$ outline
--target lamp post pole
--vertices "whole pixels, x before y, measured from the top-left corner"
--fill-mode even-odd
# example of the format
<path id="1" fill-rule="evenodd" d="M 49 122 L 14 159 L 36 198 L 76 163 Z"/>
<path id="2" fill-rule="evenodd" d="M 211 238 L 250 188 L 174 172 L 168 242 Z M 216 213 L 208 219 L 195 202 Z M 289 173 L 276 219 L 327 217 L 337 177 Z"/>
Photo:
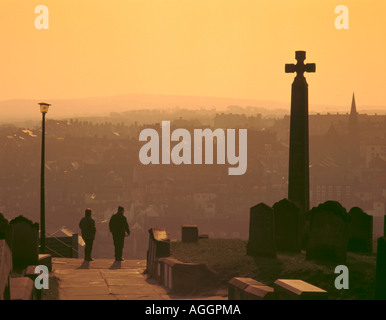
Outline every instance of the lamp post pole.
<path id="1" fill-rule="evenodd" d="M 39 103 L 41 109 L 42 117 L 42 135 L 41 158 L 41 177 L 40 206 L 40 253 L 45 253 L 45 118 L 47 111 L 48 113 L 48 108 L 51 104 L 43 103 Z"/>

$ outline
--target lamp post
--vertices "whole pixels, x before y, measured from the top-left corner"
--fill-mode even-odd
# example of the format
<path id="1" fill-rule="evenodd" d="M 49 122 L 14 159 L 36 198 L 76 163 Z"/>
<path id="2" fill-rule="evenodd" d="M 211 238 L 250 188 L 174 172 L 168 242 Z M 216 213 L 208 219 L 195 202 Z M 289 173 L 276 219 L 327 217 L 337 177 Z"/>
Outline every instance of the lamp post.
<path id="1" fill-rule="evenodd" d="M 50 104 L 42 102 L 38 104 L 40 105 L 40 110 L 42 114 L 42 136 L 41 159 L 41 198 L 40 207 L 41 211 L 40 218 L 40 253 L 45 253 L 45 116 L 48 111 Z"/>

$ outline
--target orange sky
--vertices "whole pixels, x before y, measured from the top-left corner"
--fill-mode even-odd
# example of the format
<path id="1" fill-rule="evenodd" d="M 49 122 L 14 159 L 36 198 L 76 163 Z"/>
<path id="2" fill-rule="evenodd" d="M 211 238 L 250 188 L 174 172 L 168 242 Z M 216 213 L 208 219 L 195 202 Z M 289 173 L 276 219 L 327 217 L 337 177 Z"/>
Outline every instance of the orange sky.
<path id="1" fill-rule="evenodd" d="M 1 0 L 0 37 L 1 43 L 0 76 L 0 100 L 19 98 L 43 99 L 87 97 L 139 93 L 229 97 L 289 102 L 293 75 L 284 74 L 284 63 L 294 63 L 295 50 L 307 50 L 307 62 L 316 62 L 316 73 L 306 75 L 310 88 L 310 111 L 313 104 L 348 106 L 354 90 L 358 106 L 386 107 L 386 0 L 352 0 L 344 2 L 327 0 L 94 0 L 46 0 L 42 2 L 35 0 Z M 50 10 L 50 30 L 36 30 L 34 25 L 36 5 L 45 4 Z M 345 4 L 349 9 L 349 30 L 337 30 L 334 26 L 336 5 Z"/>

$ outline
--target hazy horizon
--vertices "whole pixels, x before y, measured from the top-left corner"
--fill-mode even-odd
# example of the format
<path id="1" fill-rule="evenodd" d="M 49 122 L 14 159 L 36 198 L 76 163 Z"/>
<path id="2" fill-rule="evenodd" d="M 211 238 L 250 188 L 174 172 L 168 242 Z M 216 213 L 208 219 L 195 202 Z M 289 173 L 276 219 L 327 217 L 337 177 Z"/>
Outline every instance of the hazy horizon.
<path id="1" fill-rule="evenodd" d="M 277 101 L 242 99 L 221 97 L 199 96 L 194 97 L 190 96 L 157 94 L 124 94 L 122 95 L 67 99 L 12 99 L 0 101 L 0 109 L 4 110 L 8 108 L 5 116 L 5 111 L 0 122 L 31 120 L 40 120 L 38 102 L 44 101 L 52 104 L 48 113 L 48 117 L 52 119 L 59 119 L 73 117 L 96 116 L 107 116 L 113 112 L 118 113 L 136 110 L 173 110 L 178 108 L 182 109 L 195 110 L 205 109 L 208 110 L 215 110 L 219 112 L 227 112 L 229 106 L 234 106 L 242 108 L 256 109 L 265 116 L 290 114 L 290 96 L 288 102 Z M 346 113 L 350 112 L 352 96 L 350 97 L 346 105 L 342 106 L 332 105 L 320 105 L 310 104 L 309 109 L 310 114 L 321 113 L 321 114 L 332 113 Z M 370 106 L 365 106 L 356 99 L 356 104 L 358 113 L 367 113 L 371 114 L 375 113 L 382 114 L 386 113 L 386 108 Z"/>

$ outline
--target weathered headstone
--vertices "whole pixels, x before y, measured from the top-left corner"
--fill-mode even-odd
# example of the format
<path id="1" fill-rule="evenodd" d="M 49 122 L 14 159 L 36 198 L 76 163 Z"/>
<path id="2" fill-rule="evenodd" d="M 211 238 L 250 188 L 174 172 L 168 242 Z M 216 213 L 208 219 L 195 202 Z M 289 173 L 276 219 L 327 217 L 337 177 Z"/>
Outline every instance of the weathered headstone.
<path id="1" fill-rule="evenodd" d="M 386 237 L 382 237 L 378 239 L 377 252 L 376 272 L 375 295 L 375 299 L 378 300 L 386 300 Z"/>
<path id="2" fill-rule="evenodd" d="M 38 265 L 39 245 L 39 225 L 22 216 L 20 216 L 10 221 L 10 223 L 13 227 L 12 242 L 12 247 L 13 267 L 18 269 L 20 268 L 24 268 L 29 265 Z"/>
<path id="3" fill-rule="evenodd" d="M 345 209 L 337 201 L 328 201 L 312 209 L 310 213 L 311 214 L 310 231 L 307 248 L 306 258 L 309 260 L 314 260 L 336 262 L 345 262 L 346 258 L 348 242 L 348 229 L 349 217 Z"/>
<path id="4" fill-rule="evenodd" d="M 276 247 L 277 251 L 286 252 L 292 252 L 296 253 L 300 252 L 301 248 L 301 238 L 300 223 L 301 219 L 299 207 L 293 202 L 287 199 L 283 199 L 273 205 L 275 225 L 275 235 Z"/>
<path id="5" fill-rule="evenodd" d="M 11 248 L 12 228 L 12 227 L 13 226 L 9 225 L 8 220 L 4 217 L 2 213 L 0 213 L 0 239 L 5 239 L 8 244 Z"/>
<path id="6" fill-rule="evenodd" d="M 384 231 L 383 236 L 386 237 L 386 215 L 384 215 Z"/>
<path id="7" fill-rule="evenodd" d="M 349 228 L 349 236 L 348 251 L 353 252 L 361 252 L 372 253 L 373 243 L 373 217 L 367 214 L 357 207 L 353 207 L 349 213 L 350 217 Z"/>
<path id="8" fill-rule="evenodd" d="M 274 216 L 273 209 L 265 204 L 261 203 L 250 209 L 249 240 L 247 244 L 247 254 L 250 256 L 260 256 L 276 258 L 276 250 L 274 232 Z"/>
<path id="9" fill-rule="evenodd" d="M 196 225 L 188 225 L 184 224 L 186 225 L 182 225 L 182 231 L 181 229 L 182 238 L 182 242 L 198 242 L 199 237 L 198 234 L 198 226 Z"/>

